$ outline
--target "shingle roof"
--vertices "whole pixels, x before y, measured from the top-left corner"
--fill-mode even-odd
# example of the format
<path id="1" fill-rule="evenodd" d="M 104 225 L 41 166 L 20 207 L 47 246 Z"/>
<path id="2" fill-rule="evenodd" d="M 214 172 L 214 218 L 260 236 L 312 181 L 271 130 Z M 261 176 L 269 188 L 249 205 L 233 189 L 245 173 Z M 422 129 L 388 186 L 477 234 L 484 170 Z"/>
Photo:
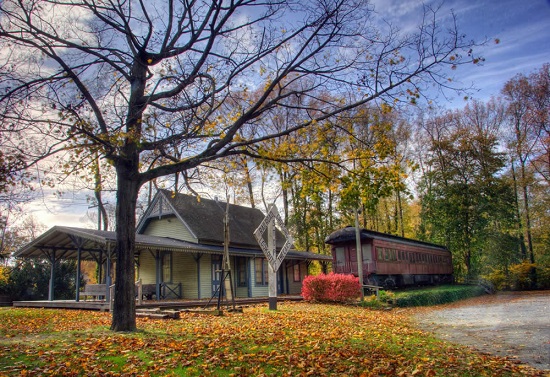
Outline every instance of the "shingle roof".
<path id="1" fill-rule="evenodd" d="M 199 199 L 194 196 L 178 193 L 174 193 L 168 190 L 159 190 L 158 194 L 163 195 L 198 239 L 199 243 L 223 244 L 224 240 L 224 219 L 226 208 L 226 203 L 220 201 L 202 198 Z M 229 223 L 230 245 L 241 247 L 249 247 L 258 248 L 258 244 L 253 234 L 254 230 L 259 226 L 265 216 L 263 212 L 256 208 L 247 207 L 233 204 L 229 204 Z M 282 233 L 278 231 L 276 238 L 278 247 L 281 248 L 285 241 Z"/>

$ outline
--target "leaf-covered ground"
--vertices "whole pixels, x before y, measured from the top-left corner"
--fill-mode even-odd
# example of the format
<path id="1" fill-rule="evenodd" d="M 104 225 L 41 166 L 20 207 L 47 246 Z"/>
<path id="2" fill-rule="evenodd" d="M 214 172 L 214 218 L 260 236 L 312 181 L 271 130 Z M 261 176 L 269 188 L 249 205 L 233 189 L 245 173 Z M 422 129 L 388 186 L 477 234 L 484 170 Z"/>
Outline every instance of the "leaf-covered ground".
<path id="1" fill-rule="evenodd" d="M 193 313 L 183 313 L 180 320 L 162 320 L 138 319 L 139 333 L 114 333 L 109 331 L 110 314 L 96 312 L 9 308 L 0 310 L 0 376 L 331 376 L 544 376 L 542 372 L 509 360 L 476 353 L 467 348 L 440 341 L 417 329 L 409 321 L 409 311 L 374 311 L 362 308 L 300 303 L 278 304 L 278 311 L 268 311 L 265 306 L 245 308 L 244 313 L 227 313 L 222 317 Z"/>

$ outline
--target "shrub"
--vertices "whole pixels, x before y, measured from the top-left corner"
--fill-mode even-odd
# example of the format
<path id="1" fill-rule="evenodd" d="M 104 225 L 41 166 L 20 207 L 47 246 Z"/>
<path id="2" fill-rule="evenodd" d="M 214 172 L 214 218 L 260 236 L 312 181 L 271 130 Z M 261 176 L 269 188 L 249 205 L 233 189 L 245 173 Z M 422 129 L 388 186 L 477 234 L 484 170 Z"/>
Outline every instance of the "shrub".
<path id="1" fill-rule="evenodd" d="M 485 294 L 484 288 L 480 286 L 463 286 L 458 285 L 454 286 L 442 286 L 418 290 L 405 291 L 396 295 L 395 305 L 399 307 L 426 306 L 455 302 L 460 300 Z"/>
<path id="2" fill-rule="evenodd" d="M 302 291 L 303 298 L 307 301 L 344 303 L 356 300 L 360 294 L 360 289 L 361 289 L 358 278 L 351 275 L 338 274 L 330 273 L 330 274 L 311 275 L 306 277 L 303 282 Z"/>
<path id="3" fill-rule="evenodd" d="M 510 265 L 506 272 L 502 267 L 498 268 L 495 268 L 488 274 L 482 277 L 494 284 L 495 288 L 499 290 L 503 290 L 508 289 L 515 290 L 546 289 L 550 288 L 550 268 L 537 264 L 533 264 L 527 261 Z"/>

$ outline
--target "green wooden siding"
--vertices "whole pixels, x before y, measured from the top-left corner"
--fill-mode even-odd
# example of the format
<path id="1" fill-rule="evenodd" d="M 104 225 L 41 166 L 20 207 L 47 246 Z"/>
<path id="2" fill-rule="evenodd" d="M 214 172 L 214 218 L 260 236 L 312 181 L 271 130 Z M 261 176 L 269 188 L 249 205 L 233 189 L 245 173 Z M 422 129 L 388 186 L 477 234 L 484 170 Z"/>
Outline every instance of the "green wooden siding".
<path id="1" fill-rule="evenodd" d="M 141 251 L 139 258 L 139 266 L 137 279 L 141 279 L 143 284 L 156 284 L 156 263 L 155 259 L 151 253 L 147 251 Z"/>
<path id="2" fill-rule="evenodd" d="M 199 242 L 193 236 L 189 230 L 179 219 L 174 216 L 169 217 L 160 219 L 152 219 L 142 234 L 163 237 L 167 237 L 186 241 L 195 243 Z"/>
<path id="3" fill-rule="evenodd" d="M 198 298 L 197 291 L 198 284 L 196 262 L 194 258 L 194 254 L 186 253 L 179 253 L 173 252 L 173 283 L 181 283 L 182 285 L 183 298 L 194 299 Z"/>
<path id="4" fill-rule="evenodd" d="M 252 258 L 251 261 L 249 268 L 250 273 L 249 276 L 251 280 L 251 289 L 252 297 L 265 297 L 269 295 L 268 289 L 268 285 L 258 285 L 256 284 L 255 273 L 255 258 Z"/>
<path id="5" fill-rule="evenodd" d="M 294 280 L 294 267 L 291 265 L 288 266 L 286 270 L 286 275 L 288 283 L 288 290 L 289 294 L 294 295 L 301 295 L 302 283 L 303 279 L 307 276 L 307 266 L 305 262 L 300 262 L 299 266 L 300 270 L 300 281 L 296 282 Z M 294 260 L 293 262 L 292 264 L 294 264 Z M 286 288 L 285 291 L 286 293 Z"/>
<path id="6" fill-rule="evenodd" d="M 172 283 L 175 284 L 181 283 L 183 298 L 188 299 L 203 299 L 212 297 L 212 255 L 208 254 L 203 254 L 199 261 L 200 269 L 200 296 L 198 291 L 199 283 L 198 281 L 199 275 L 195 258 L 197 254 L 178 252 L 172 252 Z M 251 297 L 264 297 L 268 296 L 268 285 L 256 285 L 255 276 L 255 267 L 254 258 L 250 258 L 247 268 L 248 272 L 248 285 L 241 287 L 237 286 L 235 271 L 232 271 L 232 277 L 235 289 L 235 296 L 238 298 L 244 298 L 249 297 L 249 285 L 250 287 Z M 301 295 L 302 282 L 307 273 L 307 265 L 303 261 L 299 263 L 300 271 L 300 281 L 296 282 L 294 280 L 293 267 L 294 261 L 287 262 L 280 267 L 283 268 L 284 292 L 294 295 Z M 156 262 L 153 253 L 144 251 L 140 254 L 139 261 L 138 278 L 141 278 L 143 284 L 154 284 L 156 281 Z"/>

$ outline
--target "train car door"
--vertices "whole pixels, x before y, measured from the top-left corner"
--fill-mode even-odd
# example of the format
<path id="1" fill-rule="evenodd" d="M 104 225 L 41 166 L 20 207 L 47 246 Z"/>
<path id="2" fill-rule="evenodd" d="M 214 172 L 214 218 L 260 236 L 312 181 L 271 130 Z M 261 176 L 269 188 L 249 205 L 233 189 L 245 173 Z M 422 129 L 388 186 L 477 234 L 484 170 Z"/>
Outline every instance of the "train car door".
<path id="1" fill-rule="evenodd" d="M 375 267 L 372 252 L 372 244 L 368 243 L 369 244 L 362 244 L 362 256 L 363 272 L 365 276 L 369 276 L 367 275 L 375 271 Z"/>

